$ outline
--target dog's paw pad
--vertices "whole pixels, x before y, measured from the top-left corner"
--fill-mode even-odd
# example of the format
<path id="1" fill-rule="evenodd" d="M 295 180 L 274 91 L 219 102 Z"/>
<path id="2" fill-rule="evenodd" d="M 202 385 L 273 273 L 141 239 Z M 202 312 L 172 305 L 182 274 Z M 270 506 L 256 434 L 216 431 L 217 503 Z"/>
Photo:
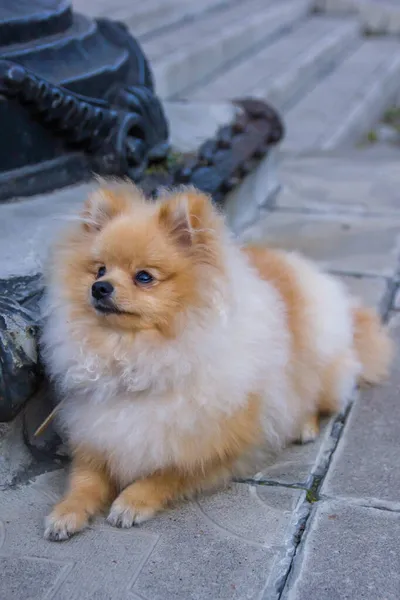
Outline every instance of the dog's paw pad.
<path id="1" fill-rule="evenodd" d="M 114 527 L 123 528 L 129 528 L 135 525 L 137 525 L 151 518 L 154 514 L 154 510 L 147 508 L 139 508 L 132 506 L 128 506 L 123 503 L 116 501 L 113 503 L 106 521 Z"/>

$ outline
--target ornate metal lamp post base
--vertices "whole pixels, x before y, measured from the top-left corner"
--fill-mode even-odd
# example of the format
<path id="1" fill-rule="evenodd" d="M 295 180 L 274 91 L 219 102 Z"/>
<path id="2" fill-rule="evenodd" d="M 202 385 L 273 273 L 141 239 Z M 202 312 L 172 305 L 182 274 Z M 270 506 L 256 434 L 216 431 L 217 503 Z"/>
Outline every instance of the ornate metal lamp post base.
<path id="1" fill-rule="evenodd" d="M 17 195 L 29 195 L 46 191 L 90 177 L 91 173 L 127 175 L 136 180 L 141 176 L 149 158 L 165 157 L 168 147 L 168 127 L 160 102 L 154 93 L 152 77 L 147 61 L 139 45 L 131 36 L 123 24 L 103 19 L 94 21 L 82 15 L 73 13 L 69 2 L 64 0 L 20 0 L 9 7 L 4 1 L 0 6 L 0 118 L 3 142 L 0 146 L 0 200 Z"/>

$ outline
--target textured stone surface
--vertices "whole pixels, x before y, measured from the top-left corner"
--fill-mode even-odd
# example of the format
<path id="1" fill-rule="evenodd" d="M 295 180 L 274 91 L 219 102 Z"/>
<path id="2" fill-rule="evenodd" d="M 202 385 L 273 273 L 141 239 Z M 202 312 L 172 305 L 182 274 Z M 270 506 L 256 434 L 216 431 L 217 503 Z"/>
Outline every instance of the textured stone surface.
<path id="1" fill-rule="evenodd" d="M 106 17 L 123 21 L 131 30 L 133 35 L 146 39 L 153 33 L 165 27 L 179 26 L 182 22 L 209 10 L 218 8 L 221 4 L 221 0 L 205 0 L 201 3 L 191 0 L 149 0 L 142 2 L 135 0 L 114 0 L 112 10 L 112 15 L 110 15 L 110 0 L 74 0 L 74 10 L 96 17 Z"/>
<path id="2" fill-rule="evenodd" d="M 343 275 L 340 278 L 353 296 L 363 301 L 363 303 L 369 306 L 374 307 L 379 310 L 383 309 L 382 303 L 387 293 L 388 285 L 387 281 L 385 279 L 376 277 L 356 277 Z"/>
<path id="3" fill-rule="evenodd" d="M 208 103 L 206 104 L 198 102 L 165 102 L 164 106 L 166 114 L 170 127 L 170 141 L 173 149 L 183 152 L 196 152 L 201 144 L 207 139 L 213 137 L 219 127 L 231 123 L 234 119 L 237 111 L 233 105 L 229 102 Z"/>
<path id="4" fill-rule="evenodd" d="M 276 482 L 292 485 L 307 487 L 311 484 L 314 472 L 325 462 L 326 454 L 331 451 L 333 442 L 331 434 L 332 424 L 328 419 L 325 419 L 321 427 L 321 431 L 320 435 L 315 442 L 304 444 L 295 444 L 291 445 L 282 451 L 275 459 L 272 464 L 256 474 L 255 478 L 257 481 Z"/>
<path id="5" fill-rule="evenodd" d="M 368 33 L 377 34 L 400 34 L 400 8 L 397 0 L 359 0 L 358 6 L 359 12 L 359 16 L 362 28 Z"/>
<path id="6" fill-rule="evenodd" d="M 179 30 L 179 46 L 177 42 L 177 31 L 172 31 L 156 37 L 143 47 L 152 62 L 157 88 L 162 97 L 170 97 L 183 93 L 217 70 L 223 68 L 229 61 L 239 58 L 241 54 L 253 48 L 294 25 L 298 20 L 306 15 L 308 8 L 308 1 L 289 0 L 283 3 L 267 3 L 263 0 L 253 0 L 245 3 L 236 3 L 229 5 L 227 10 L 206 16 L 200 21 L 190 22 Z"/>
<path id="7" fill-rule="evenodd" d="M 332 497 L 342 497 L 358 499 L 365 499 L 365 502 L 393 502 L 400 508 L 400 464 L 398 458 L 398 442 L 400 435 L 400 405 L 399 401 L 400 385 L 400 371 L 397 359 L 390 380 L 383 386 L 364 391 L 356 401 L 352 410 L 322 489 L 322 493 Z M 398 349 L 400 341 L 400 317 L 396 316 L 392 321 L 391 327 Z"/>
<path id="8" fill-rule="evenodd" d="M 346 14 L 351 13 L 356 11 L 358 4 L 358 0 L 312 0 L 310 4 L 311 8 L 317 12 L 338 13 L 342 13 Z"/>
<path id="9" fill-rule="evenodd" d="M 286 150 L 303 151 L 318 148 L 325 150 L 332 150 L 349 143 L 359 141 L 364 133 L 371 127 L 397 95 L 399 87 L 397 82 L 400 75 L 400 56 L 396 40 L 365 40 L 356 51 L 352 53 L 332 72 L 299 101 L 286 115 L 287 136 L 283 146 Z"/>
<path id="10" fill-rule="evenodd" d="M 0 583 L 0 597 L 9 600 L 19 600 L 22 598 L 28 598 L 31 600 L 41 600 L 50 591 L 54 591 L 58 580 L 63 577 L 68 566 L 53 560 L 34 557 L 17 557 L 13 556 L 3 557 L 0 556 L 0 570 L 1 574 Z M 24 577 L 19 576 L 22 572 Z"/>
<path id="11" fill-rule="evenodd" d="M 247 230 L 243 235 L 243 239 L 266 243 L 291 250 L 299 250 L 326 268 L 350 274 L 363 274 L 392 276 L 396 270 L 398 262 L 400 231 L 400 220 L 390 216 L 364 217 L 354 214 L 326 214 L 278 211 L 266 214 L 257 224 Z"/>
<path id="12" fill-rule="evenodd" d="M 279 108 L 283 107 L 303 88 L 312 84 L 328 65 L 332 65 L 356 40 L 356 27 L 354 23 L 340 20 L 335 22 L 328 18 L 312 17 L 304 21 L 287 33 L 249 56 L 246 56 L 232 65 L 222 73 L 215 74 L 210 81 L 197 87 L 187 96 L 192 100 L 213 101 L 217 98 L 226 99 L 250 94 L 266 98 Z"/>
<path id="13" fill-rule="evenodd" d="M 38 477 L 31 485 L 0 493 L 0 556 L 7 561 L 10 577 L 22 560 L 29 566 L 33 557 L 43 565 L 43 580 L 58 600 L 77 598 L 81 600 L 144 598 L 150 600 L 172 600 L 193 597 L 203 600 L 227 599 L 238 600 L 259 598 L 275 563 L 285 555 L 291 542 L 293 514 L 303 494 L 297 490 L 240 484 L 232 485 L 231 489 L 170 510 L 138 528 L 130 530 L 117 530 L 98 519 L 88 531 L 61 545 L 43 540 L 42 520 L 64 485 L 64 472 L 58 471 Z M 22 590 L 31 586 L 40 591 L 41 572 L 29 567 L 18 574 Z M 10 557 L 15 557 L 10 566 Z"/>
<path id="14" fill-rule="evenodd" d="M 276 150 L 272 148 L 267 155 L 260 163 L 254 171 L 249 175 L 231 192 L 226 196 L 224 206 L 224 211 L 227 223 L 235 234 L 239 234 L 247 227 L 256 222 L 260 217 L 262 209 L 273 203 L 280 190 L 280 185 L 276 160 Z"/>
<path id="15" fill-rule="evenodd" d="M 114 18 L 123 20 L 129 28 L 134 36 L 138 36 L 145 44 L 148 39 L 157 36 L 163 28 L 174 28 L 177 32 L 181 30 L 185 23 L 201 16 L 209 11 L 215 11 L 226 8 L 225 3 L 220 0 L 205 0 L 200 3 L 195 0 L 154 0 L 152 3 L 148 1 L 144 3 L 136 1 L 134 6 L 124 0 L 125 5 L 118 11 Z M 141 18 L 138 24 L 138 15 Z M 150 13 L 149 8 L 152 9 Z"/>
<path id="16" fill-rule="evenodd" d="M 320 600 L 398 600 L 400 592 L 400 514 L 386 511 L 348 505 L 337 502 L 325 502 L 315 508 L 304 545 L 296 558 L 296 566 L 290 578 L 288 591 L 283 596 L 283 600 L 307 600 L 313 598 Z"/>
<path id="17" fill-rule="evenodd" d="M 292 158 L 287 156 L 280 167 L 280 176 L 282 183 L 282 192 L 277 199 L 277 207 L 288 209 L 322 211 L 320 212 L 349 211 L 364 214 L 389 212 L 400 215 L 400 201 L 399 197 L 400 181 L 400 172 L 398 162 L 399 152 L 394 152 L 391 157 L 374 158 L 359 152 L 342 156 L 326 156 L 316 155 Z"/>
<path id="18" fill-rule="evenodd" d="M 77 212 L 82 205 L 91 186 L 87 184 L 69 187 L 54 193 L 21 199 L 12 203 L 0 205 L 0 254 L 1 258 L 0 271 L 0 278 L 5 278 L 15 275 L 26 275 L 41 272 L 43 265 L 43 260 L 51 243 L 55 239 L 61 227 L 66 227 L 68 223 L 68 217 Z"/>

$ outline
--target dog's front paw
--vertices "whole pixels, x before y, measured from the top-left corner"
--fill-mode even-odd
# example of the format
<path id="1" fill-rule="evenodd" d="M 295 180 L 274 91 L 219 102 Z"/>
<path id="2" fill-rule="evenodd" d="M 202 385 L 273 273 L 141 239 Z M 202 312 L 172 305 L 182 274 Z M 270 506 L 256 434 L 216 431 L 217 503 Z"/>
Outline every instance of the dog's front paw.
<path id="1" fill-rule="evenodd" d="M 155 498 L 148 494 L 148 490 L 145 482 L 137 482 L 126 488 L 112 504 L 107 520 L 113 527 L 132 527 L 150 519 L 163 506 Z"/>
<path id="2" fill-rule="evenodd" d="M 107 520 L 110 525 L 120 528 L 129 528 L 135 525 L 138 525 L 151 518 L 156 512 L 153 508 L 143 506 L 136 506 L 131 502 L 119 497 L 114 502 L 111 507 Z"/>
<path id="3" fill-rule="evenodd" d="M 80 531 L 88 525 L 88 520 L 86 512 L 81 510 L 71 510 L 67 507 L 63 508 L 61 504 L 60 506 L 55 508 L 45 519 L 45 530 L 44 535 L 45 539 L 52 541 L 63 541 L 68 540 L 71 536 Z"/>
<path id="4" fill-rule="evenodd" d="M 300 435 L 298 440 L 300 444 L 307 444 L 314 441 L 318 438 L 320 429 L 318 416 L 312 415 L 303 425 L 301 429 Z"/>

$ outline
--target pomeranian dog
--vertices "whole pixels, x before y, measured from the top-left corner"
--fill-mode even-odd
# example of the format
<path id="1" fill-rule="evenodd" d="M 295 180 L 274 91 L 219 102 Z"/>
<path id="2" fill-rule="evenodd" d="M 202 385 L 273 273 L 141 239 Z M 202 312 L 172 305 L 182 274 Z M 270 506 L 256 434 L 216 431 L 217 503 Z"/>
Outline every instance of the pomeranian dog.
<path id="1" fill-rule="evenodd" d="M 116 527 L 130 527 L 148 519 L 172 503 L 230 480 L 235 475 L 244 474 L 292 440 L 311 441 L 318 435 L 319 414 L 340 412 L 357 382 L 378 383 L 388 371 L 392 344 L 376 313 L 353 300 L 340 283 L 297 254 L 259 247 L 241 247 L 232 237 L 209 198 L 193 189 L 182 189 L 153 201 L 146 200 L 138 189 L 129 183 L 104 183 L 88 198 L 80 219 L 54 249 L 49 270 L 47 298 L 48 314 L 42 337 L 43 356 L 49 372 L 63 396 L 58 416 L 70 444 L 72 460 L 68 491 L 46 519 L 45 538 L 63 541 L 84 528 L 91 517 L 109 507 L 108 522 Z"/>

